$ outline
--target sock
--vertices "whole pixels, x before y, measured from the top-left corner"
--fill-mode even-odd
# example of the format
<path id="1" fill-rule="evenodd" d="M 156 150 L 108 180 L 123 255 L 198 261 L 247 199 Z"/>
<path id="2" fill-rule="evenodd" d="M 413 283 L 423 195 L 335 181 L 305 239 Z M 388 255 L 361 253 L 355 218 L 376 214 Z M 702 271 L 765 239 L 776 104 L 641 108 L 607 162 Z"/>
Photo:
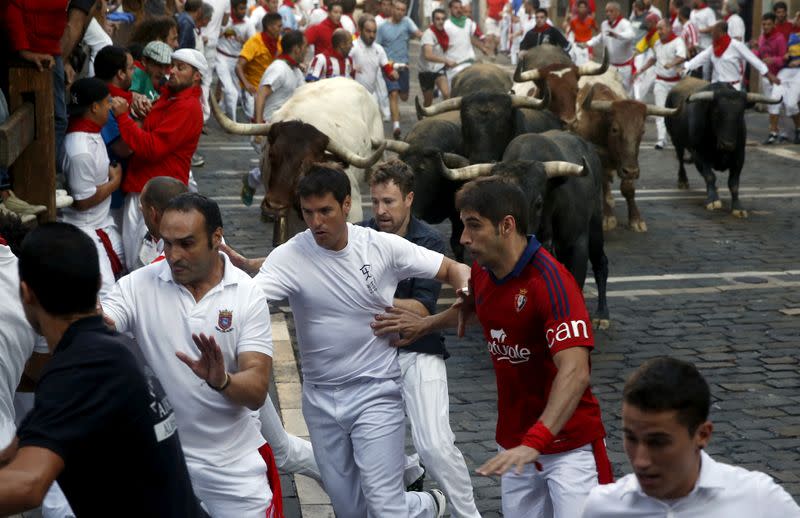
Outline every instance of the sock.
<path id="1" fill-rule="evenodd" d="M 393 129 L 399 129 L 400 127 L 400 122 L 398 121 L 393 121 Z"/>

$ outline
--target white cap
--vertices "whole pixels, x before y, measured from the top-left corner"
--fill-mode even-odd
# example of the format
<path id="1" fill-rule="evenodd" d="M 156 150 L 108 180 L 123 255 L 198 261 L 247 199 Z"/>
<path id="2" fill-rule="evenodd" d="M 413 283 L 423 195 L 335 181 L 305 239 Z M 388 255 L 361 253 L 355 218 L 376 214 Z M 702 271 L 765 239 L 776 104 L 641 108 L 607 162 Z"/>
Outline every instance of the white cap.
<path id="1" fill-rule="evenodd" d="M 194 67 L 204 77 L 209 73 L 208 64 L 206 59 L 202 53 L 194 49 L 189 49 L 185 48 L 172 52 L 172 59 L 186 63 Z"/>

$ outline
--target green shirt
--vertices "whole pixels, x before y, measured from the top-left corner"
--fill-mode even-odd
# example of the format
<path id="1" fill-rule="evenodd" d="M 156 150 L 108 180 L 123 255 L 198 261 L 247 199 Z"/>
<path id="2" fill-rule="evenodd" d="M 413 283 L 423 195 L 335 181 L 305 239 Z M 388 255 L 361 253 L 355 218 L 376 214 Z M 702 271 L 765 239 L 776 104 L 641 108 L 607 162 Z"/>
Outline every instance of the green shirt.
<path id="1" fill-rule="evenodd" d="M 154 86 L 149 75 L 143 70 L 135 67 L 133 75 L 130 91 L 144 95 L 152 101 L 158 100 L 159 95 L 158 91 Z"/>

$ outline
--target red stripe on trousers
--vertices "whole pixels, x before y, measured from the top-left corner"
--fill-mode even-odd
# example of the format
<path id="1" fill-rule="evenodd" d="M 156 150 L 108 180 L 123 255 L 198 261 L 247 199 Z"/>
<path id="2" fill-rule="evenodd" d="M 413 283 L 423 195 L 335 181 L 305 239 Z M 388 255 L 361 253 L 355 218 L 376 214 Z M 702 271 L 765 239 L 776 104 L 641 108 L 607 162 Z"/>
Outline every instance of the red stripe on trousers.
<path id="1" fill-rule="evenodd" d="M 613 470 L 610 462 L 608 458 L 605 442 L 603 438 L 599 438 L 592 443 L 592 448 L 596 464 L 598 476 L 598 483 L 602 485 L 614 482 Z"/>
<path id="2" fill-rule="evenodd" d="M 269 444 L 265 443 L 258 450 L 267 465 L 267 476 L 272 494 L 272 500 L 266 511 L 266 518 L 284 518 L 282 503 L 282 492 L 278 469 L 275 460 L 273 452 Z"/>
<path id="3" fill-rule="evenodd" d="M 108 235 L 103 229 L 96 229 L 96 233 L 100 239 L 104 247 L 111 264 L 113 274 L 117 279 L 123 271 L 122 263 L 113 247 Z"/>

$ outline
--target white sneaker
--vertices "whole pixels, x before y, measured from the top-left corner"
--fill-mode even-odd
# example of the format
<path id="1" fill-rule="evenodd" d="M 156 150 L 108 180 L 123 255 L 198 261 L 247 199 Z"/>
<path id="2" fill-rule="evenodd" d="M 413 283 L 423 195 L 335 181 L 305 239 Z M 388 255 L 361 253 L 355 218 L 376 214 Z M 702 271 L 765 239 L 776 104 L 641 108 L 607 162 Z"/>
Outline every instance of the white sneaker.
<path id="1" fill-rule="evenodd" d="M 435 503 L 436 509 L 435 518 L 442 518 L 446 510 L 446 500 L 445 496 L 442 491 L 437 489 L 433 489 L 427 492 L 433 497 Z"/>

